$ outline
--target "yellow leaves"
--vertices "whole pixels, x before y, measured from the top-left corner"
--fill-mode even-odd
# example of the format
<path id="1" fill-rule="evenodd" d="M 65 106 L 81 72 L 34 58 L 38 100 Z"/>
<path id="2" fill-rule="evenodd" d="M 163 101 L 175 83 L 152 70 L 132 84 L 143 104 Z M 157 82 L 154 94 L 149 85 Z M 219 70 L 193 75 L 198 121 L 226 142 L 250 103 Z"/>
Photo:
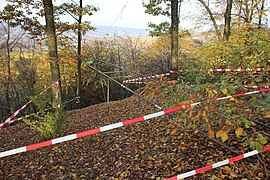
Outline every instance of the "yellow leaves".
<path id="1" fill-rule="evenodd" d="M 223 132 L 223 130 L 218 130 L 220 131 L 216 132 L 216 138 L 222 137 L 221 136 Z"/>
<path id="2" fill-rule="evenodd" d="M 173 129 L 170 134 L 171 135 L 173 135 L 177 133 L 178 129 Z"/>
<path id="3" fill-rule="evenodd" d="M 212 130 L 210 124 L 208 124 L 208 134 L 209 138 L 213 138 L 215 135 L 214 131 Z"/>
<path id="4" fill-rule="evenodd" d="M 225 131 L 224 134 L 223 132 L 221 138 L 222 142 L 223 142 L 227 141 L 229 138 L 229 137 Z"/>
<path id="5" fill-rule="evenodd" d="M 221 138 L 222 142 L 224 142 L 228 140 L 229 139 L 228 132 L 223 130 L 219 130 L 216 134 L 216 138 Z"/>
<path id="6" fill-rule="evenodd" d="M 226 95 L 228 93 L 228 89 L 226 88 L 225 88 L 221 91 Z"/>
<path id="7" fill-rule="evenodd" d="M 243 136 L 244 132 L 243 128 L 239 128 L 235 130 L 235 133 L 237 137 Z"/>

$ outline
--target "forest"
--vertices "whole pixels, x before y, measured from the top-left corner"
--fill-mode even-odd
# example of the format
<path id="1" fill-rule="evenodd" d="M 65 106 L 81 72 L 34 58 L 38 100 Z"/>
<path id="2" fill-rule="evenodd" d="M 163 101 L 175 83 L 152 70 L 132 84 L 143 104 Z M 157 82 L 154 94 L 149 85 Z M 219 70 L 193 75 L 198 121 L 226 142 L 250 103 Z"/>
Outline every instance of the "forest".
<path id="1" fill-rule="evenodd" d="M 85 36 L 97 29 L 91 22 L 85 20 L 95 16 L 101 9 L 87 1 L 79 0 L 6 0 L 6 5 L 0 8 L 0 91 L 0 177 L 6 179 L 172 179 L 195 178 L 193 179 L 270 179 L 270 121 L 270 57 L 270 37 L 269 16 L 270 0 L 192 0 L 188 1 L 176 0 L 142 0 L 141 3 L 147 15 L 167 17 L 169 21 L 158 24 L 148 22 L 148 37 L 123 35 L 106 36 L 97 38 Z M 180 20 L 184 18 L 194 22 L 198 28 L 190 30 L 180 27 Z M 185 4 L 193 4 L 196 11 L 186 15 L 183 8 Z"/>

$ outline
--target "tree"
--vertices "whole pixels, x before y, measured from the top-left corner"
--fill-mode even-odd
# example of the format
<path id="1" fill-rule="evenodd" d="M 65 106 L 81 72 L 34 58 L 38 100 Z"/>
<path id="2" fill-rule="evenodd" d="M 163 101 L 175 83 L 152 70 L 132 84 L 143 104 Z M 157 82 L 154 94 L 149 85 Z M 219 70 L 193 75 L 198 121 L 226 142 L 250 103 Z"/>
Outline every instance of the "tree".
<path id="1" fill-rule="evenodd" d="M 204 1 L 205 0 L 198 0 L 206 10 L 209 15 L 214 27 L 218 40 L 221 41 L 222 39 L 217 23 L 215 18 L 214 15 L 209 7 Z"/>
<path id="2" fill-rule="evenodd" d="M 154 23 L 149 23 L 149 27 L 154 28 L 154 30 L 150 31 L 150 34 L 155 35 L 162 35 L 166 34 L 166 28 L 171 35 L 171 58 L 172 68 L 174 69 L 178 69 L 179 63 L 179 56 L 178 58 L 179 52 L 178 36 L 179 18 L 179 0 L 149 0 L 149 3 L 147 4 L 143 2 L 143 6 L 146 8 L 145 12 L 154 16 L 158 16 L 161 15 L 166 16 L 171 18 L 171 20 L 170 27 L 168 22 L 162 22 L 162 23 L 158 25 L 152 24 Z"/>
<path id="3" fill-rule="evenodd" d="M 65 31 L 72 30 L 77 33 L 77 88 L 76 95 L 80 97 L 81 95 L 82 81 L 81 68 L 82 58 L 81 60 L 82 42 L 81 44 L 82 39 L 82 35 L 86 33 L 87 30 L 92 30 L 96 29 L 92 26 L 90 21 L 82 21 L 83 16 L 86 15 L 90 16 L 94 14 L 92 13 L 95 12 L 99 9 L 91 5 L 83 6 L 83 0 L 79 0 L 79 5 L 73 1 L 70 3 L 64 3 L 56 8 L 57 15 L 58 14 L 68 14 L 77 22 L 71 25 L 67 22 L 60 24 Z"/>
<path id="4" fill-rule="evenodd" d="M 231 13 L 233 0 L 227 0 L 227 2 L 226 11 L 224 15 L 225 21 L 224 29 L 223 40 L 224 40 L 228 41 L 229 39 L 229 37 L 231 33 L 230 30 L 231 32 Z"/>
<path id="5" fill-rule="evenodd" d="M 52 83 L 56 84 L 55 85 L 53 89 L 52 87 L 53 95 L 53 107 L 57 109 L 60 109 L 61 101 L 61 86 L 59 65 L 57 49 L 57 42 L 55 28 L 54 18 L 54 14 L 52 0 L 43 0 L 43 4 L 44 8 L 46 25 L 47 42 L 48 48 L 49 60 L 51 73 Z"/>
<path id="6" fill-rule="evenodd" d="M 11 91 L 12 89 L 16 92 L 16 97 L 19 98 L 18 92 L 16 89 L 15 83 L 13 81 L 11 67 L 11 59 L 12 61 L 11 53 L 18 45 L 26 33 L 32 33 L 36 32 L 32 26 L 40 25 L 36 18 L 32 17 L 32 18 L 27 17 L 22 9 L 22 4 L 18 3 L 12 1 L 12 3 L 6 5 L 2 11 L 0 11 L 0 22 L 4 32 L 5 32 L 4 36 L 6 40 L 0 45 L 4 47 L 6 55 L 5 62 L 6 60 L 6 69 L 7 73 L 5 85 L 6 91 L 5 89 L 6 103 L 6 113 L 9 114 L 11 113 Z M 23 33 L 18 33 L 12 37 L 12 31 L 20 30 L 23 29 Z M 27 6 L 25 10 L 26 10 L 27 14 L 31 14 L 31 12 L 29 12 Z M 17 102 L 19 101 L 14 101 Z"/>
<path id="7" fill-rule="evenodd" d="M 172 64 L 172 68 L 176 70 L 178 70 L 179 63 L 178 52 L 178 27 L 179 23 L 178 12 L 178 0 L 171 0 L 171 50 Z"/>
<path id="8" fill-rule="evenodd" d="M 265 0 L 262 0 L 261 3 L 261 7 L 259 9 L 259 17 L 258 28 L 260 29 L 262 25 L 262 19 L 264 12 L 265 4 Z"/>

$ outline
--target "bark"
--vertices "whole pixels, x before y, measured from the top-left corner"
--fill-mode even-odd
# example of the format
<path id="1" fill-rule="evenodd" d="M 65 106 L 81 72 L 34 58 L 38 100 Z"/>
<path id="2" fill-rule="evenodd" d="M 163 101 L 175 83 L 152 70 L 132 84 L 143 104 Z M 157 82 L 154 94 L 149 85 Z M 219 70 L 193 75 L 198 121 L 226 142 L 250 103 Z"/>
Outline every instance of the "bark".
<path id="1" fill-rule="evenodd" d="M 240 0 L 239 3 L 240 3 L 239 8 L 238 17 L 237 21 L 238 23 L 238 27 L 242 26 L 241 25 L 241 21 L 242 7 L 242 0 Z"/>
<path id="2" fill-rule="evenodd" d="M 7 32 L 6 49 L 7 53 L 6 62 L 7 74 L 6 91 L 6 112 L 8 115 L 11 114 L 11 102 L 10 97 L 11 81 L 11 64 L 10 47 L 10 26 L 8 21 L 7 24 Z"/>
<path id="3" fill-rule="evenodd" d="M 208 13 L 212 22 L 213 22 L 214 27 L 218 40 L 220 41 L 222 40 L 221 33 L 219 31 L 218 26 L 212 12 L 209 7 L 208 7 L 204 1 L 205 0 L 199 0 L 199 1 L 204 7 Z"/>
<path id="4" fill-rule="evenodd" d="M 228 41 L 229 39 L 230 33 L 231 35 L 231 13 L 232 5 L 233 1 L 231 0 L 227 0 L 227 4 L 226 11 L 224 15 L 225 21 L 224 29 L 223 40 L 226 41 L 224 40 Z"/>
<path id="5" fill-rule="evenodd" d="M 62 98 L 61 97 L 61 91 L 60 74 L 58 58 L 57 47 L 57 43 L 55 29 L 54 17 L 52 0 L 43 0 L 43 4 L 45 12 L 46 28 L 47 39 L 50 67 L 51 73 L 52 83 L 55 83 L 57 81 L 59 82 L 59 86 L 57 87 L 56 88 L 57 84 L 52 88 L 53 96 L 53 106 L 54 108 L 59 109 L 60 107 Z"/>
<path id="6" fill-rule="evenodd" d="M 81 28 L 82 18 L 82 14 L 79 15 L 78 24 L 78 39 L 77 56 L 77 69 L 78 73 L 77 82 L 77 91 L 76 93 L 80 98 L 81 94 L 82 81 L 81 74 L 81 62 L 82 64 L 81 55 L 81 47 L 82 35 Z M 80 8 L 82 8 L 82 0 L 80 0 Z"/>
<path id="7" fill-rule="evenodd" d="M 177 70 L 178 70 L 179 62 L 178 55 L 179 57 L 178 50 L 178 45 L 179 47 L 178 40 L 178 27 L 179 23 L 178 12 L 178 0 L 171 0 L 171 49 L 172 65 L 172 69 Z"/>
<path id="8" fill-rule="evenodd" d="M 262 0 L 262 3 L 259 14 L 259 18 L 258 29 L 260 29 L 262 25 L 262 20 L 264 8 L 265 2 L 265 0 Z"/>

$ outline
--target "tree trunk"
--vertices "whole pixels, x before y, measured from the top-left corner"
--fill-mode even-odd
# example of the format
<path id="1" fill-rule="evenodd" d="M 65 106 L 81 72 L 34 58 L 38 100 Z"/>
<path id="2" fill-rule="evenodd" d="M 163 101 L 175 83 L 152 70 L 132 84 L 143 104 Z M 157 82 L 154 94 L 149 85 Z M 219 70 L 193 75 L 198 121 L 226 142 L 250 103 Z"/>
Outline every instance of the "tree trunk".
<path id="1" fill-rule="evenodd" d="M 172 69 L 177 70 L 178 70 L 179 63 L 178 54 L 178 27 L 179 23 L 178 10 L 178 0 L 171 0 L 171 49 L 172 65 Z"/>
<path id="2" fill-rule="evenodd" d="M 221 41 L 222 39 L 221 35 L 219 31 L 218 26 L 212 12 L 209 7 L 208 7 L 204 1 L 205 0 L 199 0 L 199 1 L 206 9 L 209 15 L 211 20 L 213 23 L 216 33 L 218 40 Z"/>
<path id="3" fill-rule="evenodd" d="M 61 93 L 60 73 L 58 61 L 57 47 L 57 43 L 56 36 L 54 19 L 53 8 L 52 0 L 43 0 L 44 9 L 45 11 L 46 29 L 47 37 L 48 49 L 50 66 L 52 82 L 54 85 L 52 89 L 53 95 L 53 108 L 60 109 L 62 97 L 61 99 Z M 58 83 L 55 82 L 59 81 L 58 82 Z"/>
<path id="4" fill-rule="evenodd" d="M 81 95 L 82 82 L 81 73 L 81 62 L 82 64 L 81 55 L 81 47 L 82 35 L 81 28 L 82 18 L 82 14 L 80 13 L 78 21 L 78 39 L 77 56 L 77 69 L 78 73 L 77 82 L 77 91 L 76 93 L 79 98 Z M 80 0 L 80 8 L 82 8 L 82 0 Z"/>
<path id="5" fill-rule="evenodd" d="M 262 20 L 264 8 L 265 2 L 265 0 L 262 0 L 262 3 L 259 14 L 259 18 L 258 29 L 260 29 L 262 25 Z"/>
<path id="6" fill-rule="evenodd" d="M 239 3 L 239 9 L 237 21 L 238 27 L 242 26 L 241 25 L 241 21 L 242 7 L 243 5 L 242 0 L 239 0 L 240 5 Z"/>
<path id="7" fill-rule="evenodd" d="M 10 47 L 9 40 L 10 42 L 10 25 L 8 20 L 7 25 L 7 32 L 6 49 L 7 53 L 6 62 L 7 74 L 6 91 L 6 112 L 9 116 L 11 113 L 11 102 L 10 98 L 11 82 L 11 68 L 10 63 L 11 65 Z"/>
<path id="8" fill-rule="evenodd" d="M 226 11 L 224 16 L 225 20 L 224 31 L 223 38 L 224 42 L 225 40 L 228 41 L 229 39 L 230 33 L 231 35 L 231 12 L 233 0 L 227 0 L 227 4 Z"/>

